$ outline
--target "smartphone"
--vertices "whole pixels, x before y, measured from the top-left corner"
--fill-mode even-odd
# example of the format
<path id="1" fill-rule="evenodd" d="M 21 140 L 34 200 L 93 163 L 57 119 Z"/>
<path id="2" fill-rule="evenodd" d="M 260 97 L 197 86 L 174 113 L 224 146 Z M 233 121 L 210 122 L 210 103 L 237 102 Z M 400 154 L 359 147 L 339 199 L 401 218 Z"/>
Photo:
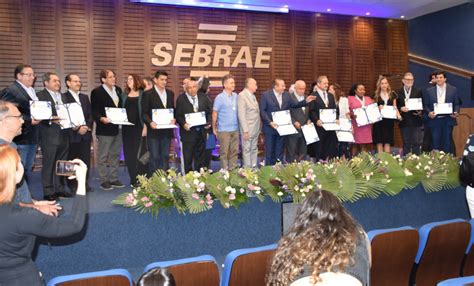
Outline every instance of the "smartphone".
<path id="1" fill-rule="evenodd" d="M 56 163 L 56 175 L 61 176 L 75 176 L 75 166 L 78 164 L 70 161 L 68 161 L 58 160 Z"/>

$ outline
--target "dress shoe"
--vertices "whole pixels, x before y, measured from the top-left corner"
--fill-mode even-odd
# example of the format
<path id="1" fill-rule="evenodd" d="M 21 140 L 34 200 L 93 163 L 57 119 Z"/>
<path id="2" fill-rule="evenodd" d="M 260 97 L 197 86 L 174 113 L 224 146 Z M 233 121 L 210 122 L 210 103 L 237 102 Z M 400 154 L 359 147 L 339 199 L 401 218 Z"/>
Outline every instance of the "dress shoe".
<path id="1" fill-rule="evenodd" d="M 102 190 L 112 190 L 113 188 L 109 182 L 105 182 L 101 184 L 100 187 Z"/>
<path id="2" fill-rule="evenodd" d="M 56 201 L 58 198 L 56 194 L 51 194 L 53 195 L 44 195 L 43 199 L 47 201 Z"/>
<path id="3" fill-rule="evenodd" d="M 126 186 L 121 182 L 119 180 L 115 180 L 115 181 L 110 182 L 111 187 L 116 188 L 122 188 Z"/>

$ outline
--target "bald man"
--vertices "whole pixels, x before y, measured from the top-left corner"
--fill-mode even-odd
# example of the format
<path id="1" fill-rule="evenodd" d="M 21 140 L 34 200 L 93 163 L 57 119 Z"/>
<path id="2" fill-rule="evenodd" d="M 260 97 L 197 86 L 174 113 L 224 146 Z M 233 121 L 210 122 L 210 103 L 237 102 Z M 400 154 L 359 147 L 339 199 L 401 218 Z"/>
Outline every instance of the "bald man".
<path id="1" fill-rule="evenodd" d="M 255 79 L 251 78 L 247 78 L 245 82 L 245 88 L 240 93 L 237 100 L 238 108 L 238 116 L 242 146 L 242 158 L 244 167 L 257 167 L 258 143 L 258 139 L 260 132 L 260 128 L 261 124 L 260 117 L 259 105 L 256 98 L 255 93 L 257 89 L 257 83 Z"/>
<path id="2" fill-rule="evenodd" d="M 286 140 L 287 152 L 287 162 L 291 163 L 296 161 L 298 162 L 306 158 L 307 150 L 306 144 L 301 128 L 303 125 L 307 124 L 309 120 L 308 111 L 308 107 L 302 107 L 298 108 L 292 109 L 290 111 L 292 122 L 299 134 L 291 135 L 287 136 Z M 293 91 L 290 95 L 291 100 L 298 102 L 305 101 L 306 82 L 299 80 L 294 83 L 293 87 Z"/>

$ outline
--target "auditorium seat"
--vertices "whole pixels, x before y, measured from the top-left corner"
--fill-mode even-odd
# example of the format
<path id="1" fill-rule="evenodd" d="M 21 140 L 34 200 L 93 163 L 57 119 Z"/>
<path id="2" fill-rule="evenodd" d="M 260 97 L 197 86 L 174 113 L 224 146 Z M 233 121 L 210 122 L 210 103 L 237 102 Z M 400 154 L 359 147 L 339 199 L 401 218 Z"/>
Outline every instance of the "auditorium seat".
<path id="1" fill-rule="evenodd" d="M 61 276 L 54 278 L 48 282 L 47 286 L 86 286 L 90 285 L 99 286 L 133 286 L 134 283 L 130 274 L 127 269 L 112 269 L 110 270 L 84 273 L 80 274 L 69 275 Z"/>
<path id="2" fill-rule="evenodd" d="M 407 226 L 398 228 L 374 230 L 368 232 L 368 236 L 371 243 L 372 264 L 370 277 L 372 285 L 382 286 L 387 285 L 399 286 L 400 285 L 408 285 L 413 264 L 418 249 L 419 237 L 418 230 Z"/>
<path id="3" fill-rule="evenodd" d="M 474 242 L 474 219 L 470 219 L 471 229 L 471 235 L 470 239 L 469 244 L 466 250 L 466 255 L 463 266 L 462 275 L 465 276 L 470 276 L 474 275 L 474 249 L 472 246 Z"/>
<path id="4" fill-rule="evenodd" d="M 419 229 L 420 241 L 418 252 L 415 259 L 416 267 L 416 272 L 414 272 L 414 281 L 417 286 L 432 286 L 441 281 L 451 278 L 460 277 L 460 272 L 461 264 L 470 239 L 471 227 L 469 223 L 461 219 L 450 220 L 430 223 L 423 226 Z"/>
<path id="5" fill-rule="evenodd" d="M 459 285 L 468 286 L 474 286 L 474 276 L 467 276 L 469 277 L 464 277 L 449 279 L 438 283 L 437 286 L 461 286 Z"/>
<path id="6" fill-rule="evenodd" d="M 221 286 L 260 285 L 265 285 L 265 278 L 270 260 L 278 244 L 272 244 L 266 246 L 251 248 L 234 250 L 227 255 L 225 261 L 222 275 Z"/>
<path id="7" fill-rule="evenodd" d="M 219 270 L 215 258 L 210 255 L 203 255 L 197 257 L 152 263 L 146 266 L 144 272 L 157 267 L 166 268 L 170 271 L 174 278 L 177 286 L 219 286 Z"/>

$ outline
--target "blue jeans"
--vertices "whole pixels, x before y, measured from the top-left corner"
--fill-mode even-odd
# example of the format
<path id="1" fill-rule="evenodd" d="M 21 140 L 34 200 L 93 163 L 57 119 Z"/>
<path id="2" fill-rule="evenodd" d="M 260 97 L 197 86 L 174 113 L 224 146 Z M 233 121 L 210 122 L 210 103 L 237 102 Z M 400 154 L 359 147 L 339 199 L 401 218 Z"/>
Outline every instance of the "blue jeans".
<path id="1" fill-rule="evenodd" d="M 25 177 L 28 178 L 30 173 L 31 173 L 34 162 L 35 157 L 37 148 L 37 144 L 30 144 L 28 145 L 17 145 L 17 149 L 21 159 L 21 161 L 24 167 L 25 173 Z"/>
<path id="2" fill-rule="evenodd" d="M 152 138 L 148 137 L 147 140 L 148 145 L 148 149 L 150 153 L 150 158 L 149 167 L 150 175 L 154 173 L 156 170 L 160 169 L 166 171 L 169 169 L 169 162 L 170 146 L 171 138 L 167 137 L 156 138 Z"/>

